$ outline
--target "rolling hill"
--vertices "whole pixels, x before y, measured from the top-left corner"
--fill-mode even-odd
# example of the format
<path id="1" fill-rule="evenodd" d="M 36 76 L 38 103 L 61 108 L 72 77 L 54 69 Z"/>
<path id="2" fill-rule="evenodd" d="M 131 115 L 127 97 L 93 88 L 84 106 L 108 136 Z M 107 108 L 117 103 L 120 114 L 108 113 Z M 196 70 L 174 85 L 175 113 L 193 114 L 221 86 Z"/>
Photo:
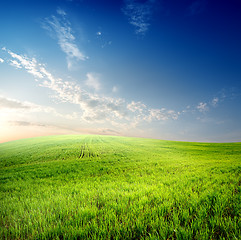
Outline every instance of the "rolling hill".
<path id="1" fill-rule="evenodd" d="M 167 141 L 148 139 L 105 136 L 83 135 L 67 135 L 63 136 L 53 136 L 19 140 L 0 144 L 0 239 L 7 239 L 241 239 L 241 143 L 199 143 Z"/>

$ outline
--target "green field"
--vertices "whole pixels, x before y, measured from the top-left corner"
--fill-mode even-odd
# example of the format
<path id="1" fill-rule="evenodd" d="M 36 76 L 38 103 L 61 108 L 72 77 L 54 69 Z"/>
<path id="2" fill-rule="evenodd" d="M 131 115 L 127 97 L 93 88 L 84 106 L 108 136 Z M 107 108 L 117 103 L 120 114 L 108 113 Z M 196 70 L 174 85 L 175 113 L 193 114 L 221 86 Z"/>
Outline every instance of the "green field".
<path id="1" fill-rule="evenodd" d="M 241 143 L 196 143 L 165 141 L 148 139 L 104 136 L 78 135 L 66 135 L 35 138 L 15 141 L 0 144 L 0 239 L 241 239 Z"/>

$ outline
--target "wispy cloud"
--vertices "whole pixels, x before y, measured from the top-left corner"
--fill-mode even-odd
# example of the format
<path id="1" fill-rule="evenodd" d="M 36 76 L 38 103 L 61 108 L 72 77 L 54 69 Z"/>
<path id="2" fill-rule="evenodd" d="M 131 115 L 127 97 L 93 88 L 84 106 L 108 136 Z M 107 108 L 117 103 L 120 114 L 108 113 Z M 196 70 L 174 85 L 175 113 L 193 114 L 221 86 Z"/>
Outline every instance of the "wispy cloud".
<path id="1" fill-rule="evenodd" d="M 181 111 L 181 114 L 191 113 L 194 114 L 199 114 L 199 117 L 195 118 L 197 119 L 203 121 L 201 122 L 212 121 L 210 120 L 214 121 L 212 118 L 212 117 L 207 117 L 207 113 L 209 113 L 210 116 L 212 115 L 212 110 L 222 104 L 225 100 L 229 100 L 230 101 L 236 98 L 241 96 L 241 93 L 239 89 L 233 88 L 229 88 L 231 89 L 223 89 L 215 94 L 214 96 L 209 99 L 204 100 L 206 101 L 201 101 L 197 104 L 193 105 L 188 105 L 185 109 Z M 205 118 L 203 118 L 203 115 L 205 115 Z M 201 113 L 201 117 L 200 115 Z"/>
<path id="2" fill-rule="evenodd" d="M 51 114 L 54 116 L 63 118 L 68 119 L 72 119 L 76 118 L 76 113 L 70 114 L 72 115 L 66 114 L 62 114 L 58 112 L 52 107 L 39 105 L 31 102 L 25 101 L 20 101 L 16 99 L 9 98 L 0 95 L 0 105 L 1 113 L 5 112 L 6 113 L 18 113 L 22 114 L 33 113 L 40 113 Z"/>
<path id="3" fill-rule="evenodd" d="M 138 126 L 139 123 L 144 122 L 158 121 L 177 120 L 180 114 L 172 110 L 168 110 L 164 108 L 158 109 L 150 108 L 141 102 L 137 102 L 133 101 L 129 104 L 124 98 L 117 98 L 109 97 L 87 91 L 77 84 L 73 82 L 65 81 L 61 78 L 57 78 L 50 73 L 43 64 L 38 63 L 37 61 L 18 54 L 16 54 L 9 50 L 6 50 L 12 59 L 8 60 L 16 60 L 21 67 L 25 69 L 31 74 L 38 79 L 38 84 L 39 86 L 48 88 L 52 90 L 54 98 L 64 103 L 65 102 L 80 106 L 80 110 L 78 115 L 82 121 L 89 122 L 95 122 L 104 123 L 108 122 L 116 127 L 124 126 L 122 127 L 125 129 Z M 90 87 L 97 89 L 100 87 L 95 74 L 88 73 L 86 77 Z"/>
<path id="4" fill-rule="evenodd" d="M 106 128 L 102 129 L 98 129 L 101 130 L 98 132 L 100 132 L 104 135 L 110 135 L 108 134 L 114 135 L 118 135 L 122 134 L 118 131 L 112 129 Z"/>
<path id="5" fill-rule="evenodd" d="M 9 121 L 9 124 L 15 126 L 28 126 L 26 127 L 31 126 L 44 127 L 48 126 L 45 124 L 32 122 L 26 121 Z"/>
<path id="6" fill-rule="evenodd" d="M 13 99 L 6 98 L 2 96 L 0 96 L 0 109 L 29 109 L 33 108 L 33 105 L 28 103 L 23 103 L 17 100 Z"/>
<path id="7" fill-rule="evenodd" d="M 41 65 L 37 63 L 36 59 L 34 58 L 30 59 L 25 56 L 20 55 L 16 54 L 11 51 L 6 49 L 6 48 L 1 49 L 8 52 L 7 53 L 14 59 L 10 59 L 9 62 L 9 64 L 17 68 L 25 68 L 27 71 L 28 72 L 38 78 L 43 78 L 43 75 L 38 70 L 38 69 Z"/>
<path id="8" fill-rule="evenodd" d="M 0 59 L 0 63 L 3 63 L 4 61 L 1 57 Z"/>
<path id="9" fill-rule="evenodd" d="M 172 110 L 167 110 L 164 108 L 160 109 L 150 109 L 149 111 L 149 115 L 145 117 L 148 122 L 152 122 L 153 120 L 164 121 L 171 119 L 173 120 L 177 120 L 179 115 L 180 114 Z"/>
<path id="10" fill-rule="evenodd" d="M 88 58 L 84 53 L 80 51 L 76 43 L 76 39 L 73 33 L 70 23 L 66 17 L 67 15 L 65 11 L 59 8 L 57 10 L 58 17 L 53 15 L 50 17 L 45 19 L 43 23 L 43 28 L 50 32 L 52 36 L 56 37 L 58 41 L 58 43 L 61 49 L 66 55 L 67 65 L 69 70 L 71 70 L 76 62 L 80 60 L 84 61 L 88 59 Z"/>
<path id="11" fill-rule="evenodd" d="M 216 107 L 219 101 L 219 98 L 218 97 L 214 97 L 211 102 L 211 105 L 214 107 Z"/>
<path id="12" fill-rule="evenodd" d="M 112 91 L 114 93 L 118 92 L 118 87 L 117 86 L 113 86 Z"/>
<path id="13" fill-rule="evenodd" d="M 15 67 L 16 68 L 20 68 L 18 69 L 22 68 L 20 64 L 15 60 L 10 60 L 10 62 L 9 62 L 11 66 Z"/>
<path id="14" fill-rule="evenodd" d="M 219 105 L 226 99 L 230 100 L 241 95 L 241 93 L 233 89 L 220 91 L 209 100 L 201 101 L 197 104 L 187 106 L 185 109 L 178 111 L 171 110 L 163 107 L 157 108 L 150 107 L 140 101 L 131 101 L 129 102 L 122 98 L 103 96 L 100 90 L 97 94 L 97 89 L 101 89 L 98 75 L 91 73 L 87 73 L 85 80 L 81 81 L 84 85 L 82 86 L 74 82 L 64 80 L 53 75 L 49 72 L 44 64 L 39 63 L 36 59 L 28 57 L 24 55 L 17 54 L 7 49 L 2 49 L 10 55 L 5 61 L 10 65 L 15 61 L 15 65 L 19 66 L 22 70 L 24 69 L 34 77 L 37 82 L 38 86 L 47 88 L 52 91 L 51 98 L 60 103 L 65 103 L 72 104 L 74 108 L 79 107 L 73 114 L 66 115 L 58 113 L 54 108 L 42 106 L 26 102 L 22 102 L 12 99 L 0 97 L 0 106 L 1 112 L 33 113 L 37 112 L 46 113 L 50 113 L 55 116 L 71 120 L 79 121 L 86 126 L 95 126 L 95 131 L 101 134 L 100 129 L 107 129 L 118 130 L 120 132 L 128 132 L 134 129 L 139 130 L 141 125 L 146 123 L 176 121 L 183 115 L 188 113 L 196 116 L 197 120 L 203 121 L 203 113 L 206 118 L 211 118 L 211 110 Z M 96 91 L 89 91 L 83 88 L 86 84 L 86 82 L 90 82 L 88 87 Z M 24 118 L 18 121 L 28 121 Z M 74 126 L 72 130 L 75 130 Z"/>
<path id="15" fill-rule="evenodd" d="M 67 15 L 65 11 L 63 9 L 59 8 L 58 7 L 57 12 L 58 14 L 62 16 L 66 16 Z"/>
<path id="16" fill-rule="evenodd" d="M 139 35 L 145 35 L 150 25 L 150 21 L 153 13 L 153 9 L 155 1 L 156 0 L 148 0 L 145 2 L 139 2 L 135 0 L 125 0 L 125 4 L 124 8 L 122 8 L 123 13 L 128 17 L 129 23 L 135 27 L 135 33 Z"/>
<path id="17" fill-rule="evenodd" d="M 236 99 L 236 98 L 241 96 L 241 94 L 240 89 L 232 88 L 228 88 L 230 89 L 223 89 L 214 95 L 214 97 L 209 100 L 207 106 L 210 108 L 214 108 L 216 107 L 226 100 L 232 100 Z"/>
<path id="18" fill-rule="evenodd" d="M 95 73 L 88 73 L 86 74 L 87 78 L 85 82 L 85 85 L 89 87 L 95 89 L 93 90 L 99 91 L 101 87 L 99 77 L 99 75 Z"/>
<path id="19" fill-rule="evenodd" d="M 207 103 L 201 102 L 196 106 L 198 107 L 196 107 L 198 111 L 203 112 L 209 111 L 207 110 L 209 109 Z"/>
<path id="20" fill-rule="evenodd" d="M 127 109 L 128 109 L 132 112 L 137 112 L 141 113 L 147 108 L 146 105 L 139 101 L 139 102 L 132 101 L 131 103 L 127 105 Z"/>

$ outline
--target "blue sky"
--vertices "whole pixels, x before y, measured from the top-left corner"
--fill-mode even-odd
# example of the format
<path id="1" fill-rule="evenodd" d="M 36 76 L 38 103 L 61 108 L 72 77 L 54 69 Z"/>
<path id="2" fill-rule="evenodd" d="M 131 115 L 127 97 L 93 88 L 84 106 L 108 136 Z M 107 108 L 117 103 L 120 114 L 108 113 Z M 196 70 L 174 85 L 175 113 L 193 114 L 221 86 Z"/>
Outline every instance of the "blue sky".
<path id="1" fill-rule="evenodd" d="M 241 141 L 241 4 L 240 0 L 220 1 L 194 0 L 179 1 L 137 0 L 104 1 L 90 0 L 15 1 L 10 0 L 1 2 L 0 18 L 0 142 L 29 137 L 58 134 L 104 134 L 165 139 L 170 140 L 224 142 Z"/>

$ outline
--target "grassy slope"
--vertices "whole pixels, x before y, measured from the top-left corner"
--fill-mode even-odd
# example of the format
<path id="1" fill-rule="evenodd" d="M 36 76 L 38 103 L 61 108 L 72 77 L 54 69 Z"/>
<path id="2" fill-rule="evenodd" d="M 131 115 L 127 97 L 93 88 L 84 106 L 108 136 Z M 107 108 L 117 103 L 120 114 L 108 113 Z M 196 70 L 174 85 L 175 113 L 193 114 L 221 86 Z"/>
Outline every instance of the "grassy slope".
<path id="1" fill-rule="evenodd" d="M 78 136 L 54 136 L 29 139 L 0 144 L 0 238 L 15 239 L 173 239 L 239 239 L 241 235 L 241 143 L 216 144 L 175 142 L 145 139 L 103 136 Z"/>

